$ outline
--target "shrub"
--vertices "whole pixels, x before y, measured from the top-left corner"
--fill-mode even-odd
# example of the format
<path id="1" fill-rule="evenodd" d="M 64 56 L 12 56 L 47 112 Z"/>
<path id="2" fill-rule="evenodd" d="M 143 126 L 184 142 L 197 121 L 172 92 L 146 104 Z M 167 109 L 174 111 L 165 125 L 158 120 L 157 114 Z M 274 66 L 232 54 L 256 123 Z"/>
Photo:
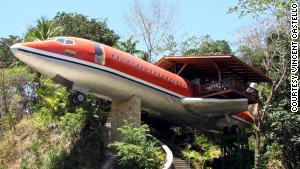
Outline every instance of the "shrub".
<path id="1" fill-rule="evenodd" d="M 79 133 L 83 126 L 85 121 L 85 113 L 83 109 L 81 108 L 77 109 L 76 110 L 74 113 L 65 113 L 65 115 L 61 117 L 60 116 L 60 120 L 59 124 L 61 128 L 62 128 L 64 132 L 67 136 L 70 135 L 77 133 Z"/>
<path id="2" fill-rule="evenodd" d="M 47 152 L 47 153 L 43 161 L 43 165 L 40 167 L 43 169 L 47 169 L 62 168 L 62 166 L 60 166 L 60 163 L 67 155 L 66 149 L 62 146 L 60 145 Z"/>
<path id="3" fill-rule="evenodd" d="M 119 164 L 121 168 L 128 169 L 157 169 L 161 168 L 164 160 L 164 156 L 160 148 L 156 146 L 157 142 L 146 137 L 146 133 L 150 131 L 147 125 L 143 125 L 140 127 L 133 127 L 134 124 L 131 124 L 126 121 L 124 126 L 118 129 L 121 133 L 123 137 L 121 141 L 117 141 L 110 145 L 117 149 L 118 164 Z"/>
<path id="4" fill-rule="evenodd" d="M 215 145 L 205 136 L 201 134 L 195 137 L 194 145 L 201 148 L 202 151 L 196 152 L 198 151 L 192 150 L 191 151 L 191 146 L 189 146 L 184 150 L 182 152 L 184 158 L 190 162 L 192 168 L 197 169 L 203 169 L 205 166 L 205 162 L 208 161 L 212 162 L 214 158 L 218 158 L 221 154 L 221 151 L 219 147 Z"/>
<path id="5" fill-rule="evenodd" d="M 193 150 L 191 150 L 185 149 L 187 150 L 183 150 L 182 153 L 184 157 L 189 163 L 193 169 L 202 169 L 204 164 L 204 162 L 203 158 L 200 153 Z"/>
<path id="6" fill-rule="evenodd" d="M 51 111 L 52 116 L 61 116 L 66 112 L 68 112 L 69 102 L 69 93 L 68 93 L 66 88 L 61 86 L 61 85 L 55 83 L 49 79 L 45 78 L 47 79 L 41 79 L 41 87 L 36 89 L 36 93 L 38 97 L 38 102 L 36 106 L 36 108 L 38 111 L 43 108 L 45 109 L 45 108 L 49 110 L 50 113 Z"/>

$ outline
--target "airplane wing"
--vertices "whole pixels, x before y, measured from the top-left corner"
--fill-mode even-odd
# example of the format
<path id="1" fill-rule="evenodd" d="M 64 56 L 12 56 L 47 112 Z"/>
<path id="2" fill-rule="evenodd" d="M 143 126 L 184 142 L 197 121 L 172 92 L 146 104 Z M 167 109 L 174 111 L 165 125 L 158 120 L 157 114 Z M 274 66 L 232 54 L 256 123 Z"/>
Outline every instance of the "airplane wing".
<path id="1" fill-rule="evenodd" d="M 226 99 L 206 98 L 184 98 L 180 100 L 182 104 L 185 109 L 194 114 L 199 115 L 206 117 L 222 116 L 227 114 L 228 115 L 234 114 L 246 111 L 248 111 L 248 99 L 244 98 L 238 99 Z"/>

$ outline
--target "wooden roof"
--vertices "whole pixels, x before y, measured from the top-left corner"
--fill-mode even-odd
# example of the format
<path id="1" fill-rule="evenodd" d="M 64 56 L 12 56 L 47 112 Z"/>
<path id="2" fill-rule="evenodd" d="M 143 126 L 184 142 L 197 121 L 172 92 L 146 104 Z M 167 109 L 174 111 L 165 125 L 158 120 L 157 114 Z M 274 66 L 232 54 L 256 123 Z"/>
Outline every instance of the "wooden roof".
<path id="1" fill-rule="evenodd" d="M 236 57 L 231 55 L 224 55 L 222 56 L 166 56 L 160 59 L 155 65 L 160 67 L 171 72 L 176 73 L 180 72 L 180 76 L 181 76 L 189 80 L 198 75 L 203 74 L 214 77 L 218 77 L 218 69 L 220 70 L 222 78 L 234 78 L 238 77 L 251 82 L 271 82 L 271 79 L 262 73 L 242 61 Z"/>

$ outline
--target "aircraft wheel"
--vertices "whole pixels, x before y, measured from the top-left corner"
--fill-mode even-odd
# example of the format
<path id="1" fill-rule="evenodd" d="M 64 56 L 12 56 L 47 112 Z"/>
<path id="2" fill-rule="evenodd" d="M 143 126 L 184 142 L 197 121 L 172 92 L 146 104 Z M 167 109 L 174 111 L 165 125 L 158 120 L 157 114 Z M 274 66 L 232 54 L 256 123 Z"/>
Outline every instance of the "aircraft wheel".
<path id="1" fill-rule="evenodd" d="M 71 99 L 72 103 L 76 104 L 74 105 L 79 104 L 83 104 L 81 103 L 85 102 L 86 98 L 84 94 L 80 92 L 77 92 L 73 95 L 72 95 Z"/>

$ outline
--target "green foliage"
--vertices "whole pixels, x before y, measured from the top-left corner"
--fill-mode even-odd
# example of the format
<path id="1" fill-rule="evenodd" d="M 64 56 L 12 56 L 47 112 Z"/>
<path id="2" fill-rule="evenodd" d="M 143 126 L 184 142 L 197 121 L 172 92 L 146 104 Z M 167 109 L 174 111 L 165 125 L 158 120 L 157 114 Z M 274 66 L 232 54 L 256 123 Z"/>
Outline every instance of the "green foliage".
<path id="1" fill-rule="evenodd" d="M 47 111 L 51 112 L 53 116 L 60 116 L 67 112 L 70 105 L 69 100 L 69 94 L 66 89 L 67 88 L 62 87 L 58 84 L 55 83 L 51 80 L 46 78 L 42 78 L 41 81 L 41 86 L 35 90 L 38 97 L 41 101 L 36 105 L 38 110 L 43 111 L 43 112 Z"/>
<path id="2" fill-rule="evenodd" d="M 182 151 L 182 153 L 185 159 L 191 163 L 192 168 L 197 169 L 203 169 L 205 166 L 205 162 L 208 161 L 213 162 L 211 161 L 215 158 L 217 158 L 221 155 L 221 151 L 219 147 L 211 142 L 208 137 L 204 136 L 206 135 L 200 134 L 202 135 L 197 135 L 193 144 L 197 147 L 201 148 L 202 151 L 197 152 L 197 151 L 191 149 L 191 145 L 188 145 L 185 150 Z"/>
<path id="3" fill-rule="evenodd" d="M 25 42 L 34 41 L 46 40 L 46 39 L 57 36 L 62 35 L 63 29 L 63 27 L 59 26 L 52 20 L 47 20 L 46 18 L 42 17 L 41 18 L 37 20 L 37 25 L 33 27 L 29 28 L 24 39 Z"/>
<path id="4" fill-rule="evenodd" d="M 133 55 L 138 54 L 140 54 L 141 51 L 136 48 L 138 47 L 136 47 L 139 42 L 138 40 L 134 40 L 133 42 L 133 35 L 131 35 L 128 39 L 122 42 L 122 41 L 119 42 L 117 46 L 120 50 L 124 51 Z"/>
<path id="5" fill-rule="evenodd" d="M 63 129 L 67 135 L 70 135 L 75 133 L 79 133 L 83 126 L 82 119 L 86 119 L 86 114 L 82 108 L 78 109 L 77 109 L 75 113 L 65 113 L 65 115 L 61 117 L 60 118 L 60 122 L 59 122 L 61 129 Z"/>
<path id="6" fill-rule="evenodd" d="M 274 142 L 271 144 L 266 146 L 265 150 L 263 151 L 262 156 L 260 160 L 260 165 L 259 165 L 261 169 L 268 168 L 285 168 L 282 163 L 284 156 L 283 158 L 283 154 L 281 145 L 276 142 Z"/>
<path id="7" fill-rule="evenodd" d="M 32 98 L 32 93 L 30 93 L 30 87 L 33 86 L 33 76 L 30 72 L 28 68 L 23 66 L 14 66 L 12 67 L 3 68 L 0 74 L 0 95 L 2 98 L 0 104 L 2 108 L 2 118 L 0 118 L 0 130 L 4 130 L 8 129 L 12 127 L 25 115 L 26 111 L 30 111 Z"/>
<path id="8" fill-rule="evenodd" d="M 59 166 L 59 162 L 62 160 L 64 160 L 64 157 L 67 156 L 68 152 L 67 154 L 66 148 L 65 148 L 61 145 L 59 145 L 54 148 L 48 151 L 47 154 L 46 154 L 41 166 L 41 169 L 52 169 L 61 168 L 61 166 Z"/>
<path id="9" fill-rule="evenodd" d="M 75 106 L 69 103 L 69 94 L 65 87 L 55 83 L 50 80 L 31 70 L 13 57 L 9 47 L 15 43 L 21 41 L 19 37 L 12 36 L 0 39 L 0 65 L 1 69 L 0 86 L 1 108 L 0 127 L 0 166 L 4 168 L 9 168 L 18 164 L 20 168 L 96 168 L 103 158 L 102 125 L 105 121 L 108 115 L 103 115 L 102 107 L 98 100 L 93 97 L 88 97 L 86 104 L 79 106 Z M 65 13 L 58 13 L 55 18 L 49 20 L 42 18 L 37 21 L 37 25 L 29 28 L 24 41 L 44 40 L 50 37 L 63 35 L 79 37 L 89 39 L 110 45 L 114 45 L 120 37 L 107 27 L 106 20 L 94 19 L 89 19 L 85 16 L 79 14 Z M 22 118 L 25 113 L 27 118 Z M 4 103 L 2 98 L 6 98 Z"/>
<path id="10" fill-rule="evenodd" d="M 290 76 L 288 76 L 288 72 L 290 72 L 290 50 L 290 41 L 289 32 L 283 23 L 278 23 L 273 25 L 263 33 L 259 32 L 254 32 L 262 35 L 262 37 L 253 36 L 253 32 L 249 37 L 250 42 L 255 42 L 258 40 L 264 40 L 258 44 L 248 43 L 240 48 L 243 59 L 257 69 L 266 74 L 273 80 L 273 84 L 270 85 L 266 84 L 260 84 L 258 87 L 259 92 L 262 103 L 261 107 L 265 107 L 267 111 L 263 117 L 261 114 L 256 115 L 258 120 L 260 120 L 260 127 L 255 130 L 261 132 L 261 136 L 263 137 L 261 145 L 262 149 L 260 151 L 261 157 L 259 167 L 265 168 L 268 163 L 269 158 L 265 158 L 264 154 L 268 151 L 268 147 L 274 143 L 279 144 L 283 154 L 284 154 L 283 158 L 277 159 L 277 161 L 283 160 L 285 166 L 292 168 L 300 168 L 299 158 L 300 132 L 299 128 L 300 124 L 300 116 L 299 112 L 294 113 L 290 111 L 290 91 L 288 90 L 290 87 Z M 268 101 L 269 97 L 271 99 L 269 104 Z"/>
<path id="11" fill-rule="evenodd" d="M 215 158 L 219 157 L 221 155 L 221 151 L 219 147 L 216 145 L 212 143 L 213 142 L 209 140 L 208 137 L 207 137 L 203 135 L 199 135 L 195 137 L 195 142 L 194 144 L 200 147 L 205 151 L 202 153 L 205 161 L 212 161 L 214 157 Z"/>
<path id="12" fill-rule="evenodd" d="M 228 55 L 233 54 L 229 45 L 227 41 L 223 40 L 216 40 L 208 39 L 203 42 L 202 43 L 198 49 L 191 49 L 187 51 L 186 51 L 185 55 Z"/>
<path id="13" fill-rule="evenodd" d="M 39 140 L 34 140 L 29 147 L 33 153 L 33 154 L 35 158 L 34 163 L 36 166 L 40 166 L 42 163 L 40 155 L 40 150 L 42 145 L 45 144 L 43 140 L 41 140 L 37 139 Z"/>
<path id="14" fill-rule="evenodd" d="M 10 46 L 18 42 L 20 42 L 20 38 L 17 36 L 10 35 L 8 38 L 0 38 L 0 68 L 8 68 L 6 67 L 12 66 L 18 63 L 20 62 L 13 56 L 13 55 L 10 49 Z"/>
<path id="15" fill-rule="evenodd" d="M 278 17 L 286 16 L 287 15 L 289 10 L 290 10 L 290 4 L 296 1 L 292 0 L 239 0 L 238 4 L 235 6 L 229 8 L 228 13 L 238 12 L 241 15 L 239 16 L 244 16 L 249 14 L 253 16 L 254 17 L 258 17 L 262 14 L 270 13 Z"/>
<path id="16" fill-rule="evenodd" d="M 124 126 L 118 129 L 121 133 L 123 137 L 121 141 L 114 142 L 111 146 L 115 147 L 117 150 L 117 154 L 119 165 L 124 169 L 128 168 L 137 169 L 160 169 L 164 160 L 164 157 L 159 147 L 156 146 L 157 142 L 150 139 L 146 137 L 146 133 L 150 131 L 147 125 L 143 125 L 140 127 L 135 127 L 131 124 L 126 121 Z"/>
<path id="17" fill-rule="evenodd" d="M 28 156 L 22 156 L 19 169 L 28 169 L 32 168 L 30 165 L 29 159 Z"/>
<path id="18" fill-rule="evenodd" d="M 182 153 L 184 157 L 190 164 L 193 169 L 203 169 L 204 167 L 205 161 L 199 152 L 197 152 L 193 150 L 183 150 Z"/>
<path id="19" fill-rule="evenodd" d="M 176 41 L 173 35 L 168 35 L 167 37 L 168 41 L 160 48 L 160 50 L 167 53 L 167 55 L 189 55 L 187 56 L 196 55 L 229 55 L 233 54 L 233 53 L 228 42 L 224 40 L 213 40 L 209 35 L 205 35 L 205 36 L 199 38 L 194 36 L 189 37 L 184 40 L 180 42 Z"/>
<path id="20" fill-rule="evenodd" d="M 81 14 L 73 13 L 59 12 L 54 18 L 54 22 L 58 25 L 59 25 L 63 27 L 63 31 L 62 35 L 66 36 L 70 36 L 79 37 L 87 39 L 106 44 L 107 45 L 111 46 L 115 45 L 119 37 L 115 32 L 107 27 L 107 20 L 97 19 L 94 18 L 90 19 L 86 16 Z"/>

